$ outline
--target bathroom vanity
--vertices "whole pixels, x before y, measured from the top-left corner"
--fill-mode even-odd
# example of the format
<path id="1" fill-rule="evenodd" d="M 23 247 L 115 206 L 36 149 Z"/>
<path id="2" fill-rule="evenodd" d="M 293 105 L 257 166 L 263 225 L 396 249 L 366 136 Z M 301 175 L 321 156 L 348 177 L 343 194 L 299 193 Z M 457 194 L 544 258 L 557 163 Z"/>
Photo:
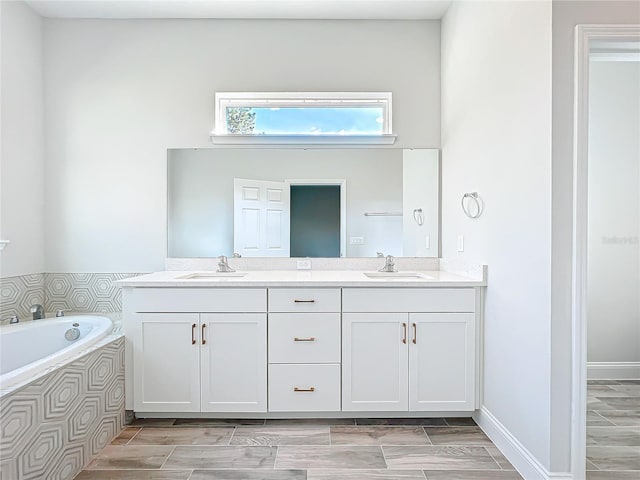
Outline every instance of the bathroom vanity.
<path id="1" fill-rule="evenodd" d="M 123 325 L 127 343 L 126 382 L 126 407 L 141 417 L 166 416 L 203 416 L 256 417 L 414 415 L 469 414 L 478 407 L 483 288 L 486 284 L 486 273 L 477 278 L 441 271 L 427 271 L 404 276 L 368 277 L 364 271 L 252 271 L 219 276 L 211 272 L 167 271 L 118 281 L 123 288 Z"/>

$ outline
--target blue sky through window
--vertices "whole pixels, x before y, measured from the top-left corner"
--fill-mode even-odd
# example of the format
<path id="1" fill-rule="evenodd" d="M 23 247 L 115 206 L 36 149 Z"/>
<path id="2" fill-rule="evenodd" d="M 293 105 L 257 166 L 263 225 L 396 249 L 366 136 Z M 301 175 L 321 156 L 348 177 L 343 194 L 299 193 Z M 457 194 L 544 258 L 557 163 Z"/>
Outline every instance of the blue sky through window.
<path id="1" fill-rule="evenodd" d="M 355 108 L 341 107 L 315 107 L 311 108 L 295 107 L 289 107 L 269 108 L 257 107 L 251 109 L 256 115 L 254 134 L 265 134 L 269 135 L 286 134 L 300 134 L 307 135 L 311 134 L 340 135 L 379 135 L 383 134 L 384 122 L 384 109 L 380 107 L 359 107 Z"/>

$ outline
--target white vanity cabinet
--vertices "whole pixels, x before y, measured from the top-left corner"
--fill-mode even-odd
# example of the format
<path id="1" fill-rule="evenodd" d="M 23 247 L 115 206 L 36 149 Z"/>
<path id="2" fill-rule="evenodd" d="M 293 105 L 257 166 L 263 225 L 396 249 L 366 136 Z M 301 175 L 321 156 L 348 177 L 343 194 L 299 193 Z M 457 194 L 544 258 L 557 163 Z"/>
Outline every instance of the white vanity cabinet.
<path id="1" fill-rule="evenodd" d="M 198 412 L 200 408 L 200 348 L 197 336 L 200 315 L 191 313 L 143 313 L 138 315 L 137 324 L 130 331 L 130 338 L 134 339 L 134 409 L 138 411 L 159 412 Z"/>
<path id="2" fill-rule="evenodd" d="M 341 347 L 340 336 L 341 288 L 269 288 L 269 301 L 269 412 L 340 412 L 340 369 Z"/>
<path id="3" fill-rule="evenodd" d="M 126 304 L 130 312 L 124 334 L 130 339 L 133 352 L 133 407 L 136 412 L 267 412 L 267 334 L 266 289 L 173 289 L 139 288 L 127 293 Z"/>
<path id="4" fill-rule="evenodd" d="M 271 413 L 275 416 L 335 412 L 339 415 L 397 413 L 401 415 L 446 412 L 473 412 L 477 407 L 477 362 L 481 289 L 474 287 L 356 286 L 299 287 L 293 281 L 291 286 L 247 286 L 157 287 L 145 286 L 125 289 L 123 296 L 125 318 L 127 407 L 139 414 L 174 414 L 209 413 L 214 414 Z"/>
<path id="5" fill-rule="evenodd" d="M 475 410 L 476 358 L 475 315 L 476 298 L 474 289 L 441 289 L 343 288 L 342 411 L 471 411 Z"/>

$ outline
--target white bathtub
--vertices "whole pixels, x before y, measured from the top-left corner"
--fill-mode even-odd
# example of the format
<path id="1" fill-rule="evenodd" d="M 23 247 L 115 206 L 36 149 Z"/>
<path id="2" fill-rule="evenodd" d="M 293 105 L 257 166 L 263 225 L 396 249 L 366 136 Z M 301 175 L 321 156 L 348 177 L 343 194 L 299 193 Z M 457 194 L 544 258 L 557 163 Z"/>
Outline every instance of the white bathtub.
<path id="1" fill-rule="evenodd" d="M 100 341 L 112 332 L 114 326 L 109 318 L 99 316 L 81 315 L 33 321 L 0 327 L 0 389 L 5 389 L 18 384 L 43 372 L 51 367 L 62 364 L 78 355 L 81 351 Z M 74 341 L 68 341 L 65 337 L 65 332 L 72 327 L 75 322 L 79 325 L 80 337 Z"/>

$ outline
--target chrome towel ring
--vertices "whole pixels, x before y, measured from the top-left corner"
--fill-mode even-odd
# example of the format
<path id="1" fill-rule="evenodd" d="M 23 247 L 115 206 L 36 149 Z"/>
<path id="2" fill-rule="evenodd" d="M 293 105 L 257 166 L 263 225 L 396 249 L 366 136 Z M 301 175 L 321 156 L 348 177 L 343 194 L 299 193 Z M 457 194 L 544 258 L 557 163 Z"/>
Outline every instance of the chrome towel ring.
<path id="1" fill-rule="evenodd" d="M 461 204 L 463 212 L 470 218 L 475 219 L 480 217 L 483 211 L 484 207 L 484 203 L 479 196 L 477 192 L 470 192 L 464 194 L 461 200 Z M 469 199 L 468 202 L 464 200 Z"/>

